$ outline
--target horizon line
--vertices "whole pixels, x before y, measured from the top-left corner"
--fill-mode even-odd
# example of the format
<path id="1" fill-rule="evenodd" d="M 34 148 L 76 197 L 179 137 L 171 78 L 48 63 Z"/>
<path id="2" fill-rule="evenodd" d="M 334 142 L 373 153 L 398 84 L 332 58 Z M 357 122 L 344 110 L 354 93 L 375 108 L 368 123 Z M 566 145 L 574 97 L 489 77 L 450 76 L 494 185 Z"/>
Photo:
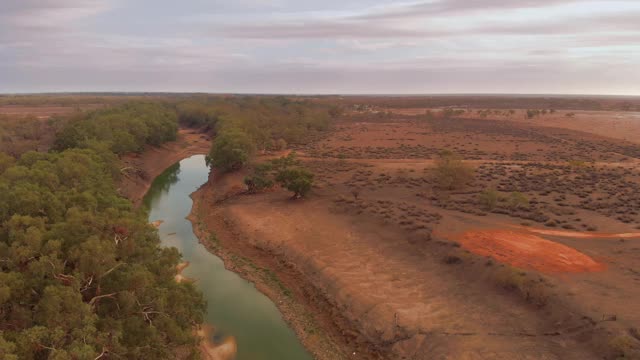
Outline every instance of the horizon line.
<path id="1" fill-rule="evenodd" d="M 229 95 L 252 96 L 320 96 L 324 97 L 331 96 L 341 96 L 345 97 L 366 96 L 402 97 L 419 96 L 501 96 L 516 97 L 520 96 L 531 97 L 535 96 L 558 97 L 566 96 L 567 97 L 640 97 L 640 94 L 625 94 L 579 93 L 505 93 L 497 92 L 475 93 L 456 92 L 448 93 L 345 93 L 299 92 L 217 92 L 192 91 L 46 91 L 42 92 L 0 92 L 0 96 L 17 96 L 44 95 Z"/>

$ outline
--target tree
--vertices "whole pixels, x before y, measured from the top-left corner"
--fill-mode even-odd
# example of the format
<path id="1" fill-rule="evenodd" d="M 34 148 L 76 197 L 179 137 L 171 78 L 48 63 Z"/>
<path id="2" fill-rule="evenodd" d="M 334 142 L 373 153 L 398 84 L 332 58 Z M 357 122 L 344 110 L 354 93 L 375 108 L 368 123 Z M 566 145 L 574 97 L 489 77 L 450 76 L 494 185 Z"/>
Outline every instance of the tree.
<path id="1" fill-rule="evenodd" d="M 250 157 L 255 151 L 255 146 L 247 133 L 239 129 L 231 129 L 221 133 L 214 139 L 211 150 L 208 157 L 212 165 L 223 172 L 235 171 L 241 168 L 249 161 Z"/>
<path id="2" fill-rule="evenodd" d="M 313 174 L 306 170 L 301 168 L 288 168 L 281 170 L 277 173 L 276 180 L 281 186 L 294 193 L 293 198 L 296 199 L 304 196 L 310 191 L 313 183 L 314 174 Z"/>
<path id="3" fill-rule="evenodd" d="M 436 160 L 435 169 L 435 180 L 439 188 L 448 190 L 452 190 L 463 187 L 465 185 L 473 178 L 474 172 L 473 168 L 463 163 L 462 159 L 450 151 L 445 150 L 441 152 L 440 157 Z"/>
<path id="4" fill-rule="evenodd" d="M 264 164 L 256 165 L 254 168 L 254 173 L 244 178 L 244 182 L 247 187 L 248 193 L 253 194 L 272 187 L 274 183 L 270 176 L 269 172 L 272 170 L 272 163 L 266 163 Z"/>
<path id="5" fill-rule="evenodd" d="M 177 347 L 194 350 L 196 341 L 192 333 L 193 325 L 201 323 L 205 307 L 201 294 L 190 284 L 177 284 L 174 279 L 180 255 L 175 248 L 161 248 L 157 232 L 147 224 L 145 212 L 133 210 L 130 202 L 117 194 L 112 171 L 116 157 L 100 141 L 90 141 L 92 149 L 71 149 L 58 153 L 27 152 L 0 174 L 0 302 L 0 359 L 95 359 L 108 352 L 129 359 L 173 358 Z"/>

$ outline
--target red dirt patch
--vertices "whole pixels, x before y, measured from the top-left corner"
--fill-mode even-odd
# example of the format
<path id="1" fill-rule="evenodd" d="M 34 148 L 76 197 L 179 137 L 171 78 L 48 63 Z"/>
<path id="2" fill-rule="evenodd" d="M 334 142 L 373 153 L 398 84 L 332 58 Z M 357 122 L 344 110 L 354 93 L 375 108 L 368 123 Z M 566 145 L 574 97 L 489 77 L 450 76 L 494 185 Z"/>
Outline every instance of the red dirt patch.
<path id="1" fill-rule="evenodd" d="M 573 273 L 602 271 L 606 267 L 590 257 L 570 247 L 529 234 L 506 230 L 483 230 L 465 232 L 457 239 L 463 247 L 477 254 L 484 256 L 489 256 L 499 261 L 524 269 L 531 269 L 546 273 Z"/>

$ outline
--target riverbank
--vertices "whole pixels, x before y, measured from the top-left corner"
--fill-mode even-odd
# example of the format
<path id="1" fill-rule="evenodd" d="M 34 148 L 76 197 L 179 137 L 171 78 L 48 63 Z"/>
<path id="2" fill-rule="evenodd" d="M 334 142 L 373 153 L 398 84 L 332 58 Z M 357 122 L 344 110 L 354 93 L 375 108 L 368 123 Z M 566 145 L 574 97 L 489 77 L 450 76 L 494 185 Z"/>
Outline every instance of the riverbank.
<path id="1" fill-rule="evenodd" d="M 352 358 L 380 359 L 384 358 L 379 349 L 361 337 L 358 333 L 333 305 L 328 302 L 325 295 L 305 279 L 295 264 L 271 249 L 259 246 L 239 230 L 221 203 L 244 190 L 238 186 L 245 174 L 240 172 L 217 177 L 210 176 L 209 181 L 192 194 L 193 206 L 188 219 L 192 222 L 195 234 L 206 248 L 224 261 L 225 267 L 255 284 L 256 288 L 272 300 L 277 306 L 285 320 L 296 333 L 298 337 L 315 358 L 321 360 L 336 360 Z"/>
<path id="2" fill-rule="evenodd" d="M 176 163 L 195 155 L 208 153 L 210 146 L 210 139 L 206 135 L 190 129 L 180 129 L 177 140 L 158 147 L 149 148 L 141 154 L 132 154 L 124 156 L 121 160 L 121 167 L 128 170 L 118 185 L 120 193 L 131 200 L 136 207 L 140 206 L 155 179 L 165 170 Z M 211 342 L 204 340 L 200 346 L 201 355 L 206 359 L 215 360 L 227 358 L 226 350 L 220 353 L 219 349 L 226 349 L 230 344 L 224 343 L 215 345 Z M 282 305 L 286 302 L 277 300 L 272 296 L 276 292 L 256 277 L 248 277 L 245 273 L 239 272 L 237 267 L 227 267 L 232 271 L 238 273 L 241 277 L 255 283 L 258 290 L 267 295 L 277 306 L 282 312 Z M 206 339 L 208 334 L 213 328 L 207 323 L 195 330 L 199 337 Z M 182 275 L 182 271 L 188 266 L 188 262 L 179 264 L 178 273 L 176 277 L 176 281 L 187 281 L 192 280 Z M 332 354 L 331 347 L 327 347 L 324 352 L 329 355 L 319 358 L 324 359 L 337 359 Z M 201 233 L 193 220 L 188 219 L 192 221 L 194 233 Z M 159 227 L 164 221 L 160 220 L 153 223 L 154 227 Z M 284 316 L 289 325 L 292 321 L 292 316 Z M 303 330 L 316 332 L 307 325 Z M 270 270 L 260 269 L 266 274 L 273 274 Z M 213 254 L 217 253 L 207 246 L 208 250 Z M 230 264 L 227 256 L 224 264 Z M 271 275 L 269 279 L 276 279 Z M 301 333 L 296 330 L 297 336 Z M 308 348 L 309 343 L 305 342 Z M 194 210 L 196 205 L 194 201 Z"/>
<path id="3" fill-rule="evenodd" d="M 124 175 L 118 186 L 119 193 L 133 202 L 134 206 L 138 207 L 156 177 L 170 166 L 190 156 L 208 153 L 211 145 L 211 140 L 208 135 L 201 133 L 196 130 L 183 128 L 178 131 L 177 140 L 162 145 L 157 147 L 150 147 L 140 154 L 127 154 L 121 158 L 121 168 Z"/>
<path id="4" fill-rule="evenodd" d="M 346 191 L 336 185 L 353 177 L 364 165 L 344 161 L 328 164 L 308 161 L 305 165 L 312 167 L 315 173 L 332 175 L 332 187 L 321 177 L 308 198 L 292 201 L 286 191 L 277 189 L 249 196 L 242 194 L 244 171 L 213 177 L 192 195 L 194 202 L 191 217 L 197 236 L 208 249 L 224 259 L 226 267 L 252 281 L 277 304 L 304 344 L 320 359 L 353 358 L 354 351 L 360 359 L 396 359 L 462 358 L 489 353 L 496 359 L 514 359 L 525 353 L 532 358 L 592 359 L 608 351 L 605 333 L 616 324 L 594 320 L 602 318 L 598 314 L 582 317 L 583 309 L 565 302 L 553 277 L 519 271 L 473 255 L 468 251 L 438 235 L 442 230 L 484 226 L 483 217 L 470 219 L 453 216 L 441 209 L 430 208 L 430 212 L 416 210 L 420 199 L 393 188 L 379 194 L 370 189 L 360 202 L 349 199 Z M 388 197 L 405 201 L 397 204 L 406 217 L 415 216 L 430 220 L 438 210 L 442 218 L 434 225 L 433 238 L 425 238 L 411 228 L 407 230 L 376 217 L 376 204 L 388 205 Z M 524 276 L 534 278 L 540 285 L 521 296 L 506 285 Z M 310 327 L 322 330 L 327 352 L 320 351 L 306 330 Z M 570 280 L 599 276 L 605 272 L 588 272 L 573 276 Z M 537 295 L 545 304 L 532 302 Z M 358 209 L 372 209 L 366 213 Z"/>

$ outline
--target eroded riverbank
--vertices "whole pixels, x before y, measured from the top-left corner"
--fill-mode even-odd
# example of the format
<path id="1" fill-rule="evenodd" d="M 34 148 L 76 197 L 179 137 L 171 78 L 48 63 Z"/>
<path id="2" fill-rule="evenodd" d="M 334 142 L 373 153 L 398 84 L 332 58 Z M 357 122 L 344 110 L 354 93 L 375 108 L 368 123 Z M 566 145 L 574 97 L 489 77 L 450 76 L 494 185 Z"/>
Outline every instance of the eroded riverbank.
<path id="1" fill-rule="evenodd" d="M 123 176 L 119 184 L 119 192 L 133 202 L 135 206 L 139 206 L 154 180 L 168 168 L 180 161 L 195 155 L 202 155 L 208 153 L 211 143 L 210 139 L 207 135 L 192 129 L 180 129 L 176 141 L 166 143 L 161 146 L 155 147 L 150 147 L 140 154 L 129 154 L 124 156 L 121 160 L 122 165 L 121 170 Z"/>
<path id="2" fill-rule="evenodd" d="M 335 306 L 328 302 L 325 294 L 321 292 L 303 276 L 299 268 L 280 254 L 267 247 L 260 246 L 238 229 L 232 216 L 227 213 L 223 201 L 243 190 L 237 186 L 245 174 L 241 172 L 217 177 L 210 176 L 210 180 L 190 196 L 195 200 L 189 218 L 194 225 L 194 231 L 204 246 L 223 260 L 227 268 L 255 284 L 258 289 L 273 301 L 308 350 L 318 359 L 336 360 L 353 358 L 374 359 L 385 359 L 382 349 L 363 338 Z"/>
<path id="3" fill-rule="evenodd" d="M 198 241 L 194 234 L 192 224 L 184 218 L 191 212 L 192 202 L 189 195 L 208 179 L 209 171 L 202 154 L 185 159 L 170 167 L 157 177 L 144 200 L 145 205 L 149 208 L 149 222 L 156 222 L 162 245 L 175 247 L 182 253 L 184 260 L 189 263 L 188 267 L 183 266 L 181 275 L 188 279 L 193 279 L 195 286 L 201 290 L 208 304 L 205 320 L 205 324 L 211 324 L 211 328 L 205 326 L 203 334 L 210 343 L 203 353 L 208 359 L 266 360 L 271 359 L 312 359 L 283 320 L 275 305 L 251 284 L 234 273 L 226 269 L 221 259 L 208 252 Z"/>

